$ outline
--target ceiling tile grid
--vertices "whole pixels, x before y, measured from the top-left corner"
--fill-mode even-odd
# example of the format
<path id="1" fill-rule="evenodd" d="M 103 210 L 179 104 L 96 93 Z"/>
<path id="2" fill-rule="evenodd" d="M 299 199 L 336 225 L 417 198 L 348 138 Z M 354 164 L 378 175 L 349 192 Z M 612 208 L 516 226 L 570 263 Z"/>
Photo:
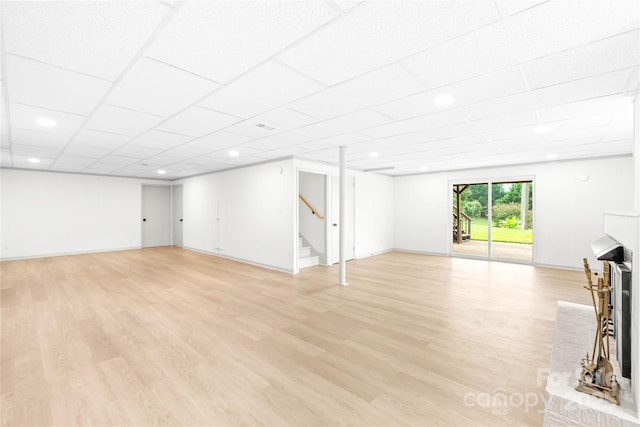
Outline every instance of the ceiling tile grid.
<path id="1" fill-rule="evenodd" d="M 163 179 L 173 179 L 291 156 L 336 164 L 339 146 L 347 146 L 347 166 L 364 170 L 389 168 L 378 173 L 397 175 L 552 160 L 548 153 L 563 159 L 632 154 L 632 97 L 638 93 L 640 62 L 640 2 L 636 1 L 438 0 L 300 2 L 283 0 L 230 2 L 216 1 L 73 2 L 54 0 L 46 2 L 2 1 L 2 84 L 0 94 L 0 166 Z"/>

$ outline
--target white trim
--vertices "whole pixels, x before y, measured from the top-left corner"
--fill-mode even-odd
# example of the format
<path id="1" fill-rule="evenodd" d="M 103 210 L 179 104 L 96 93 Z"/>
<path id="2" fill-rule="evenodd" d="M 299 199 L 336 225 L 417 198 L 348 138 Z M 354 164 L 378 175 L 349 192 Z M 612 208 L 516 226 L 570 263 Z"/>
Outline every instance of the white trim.
<path id="1" fill-rule="evenodd" d="M 246 260 L 246 259 L 229 256 L 218 253 L 194 248 L 186 246 L 183 246 L 181 249 L 189 250 L 195 252 L 218 257 L 235 261 L 246 264 L 277 271 L 292 274 L 296 274 L 297 272 L 287 269 L 271 265 L 258 263 Z"/>
<path id="2" fill-rule="evenodd" d="M 132 250 L 138 250 L 143 249 L 142 246 L 134 246 L 130 247 L 115 248 L 103 249 L 98 249 L 94 250 L 80 251 L 53 253 L 33 255 L 13 257 L 0 257 L 0 261 L 7 261 L 22 260 L 31 259 L 46 258 L 64 256 L 83 255 L 99 253 L 103 253 L 123 251 Z"/>

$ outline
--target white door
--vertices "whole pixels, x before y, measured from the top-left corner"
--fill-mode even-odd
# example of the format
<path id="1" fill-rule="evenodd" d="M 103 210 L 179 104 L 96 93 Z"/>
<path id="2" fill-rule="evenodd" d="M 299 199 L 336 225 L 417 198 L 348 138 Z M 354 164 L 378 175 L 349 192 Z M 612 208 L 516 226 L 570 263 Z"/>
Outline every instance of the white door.
<path id="1" fill-rule="evenodd" d="M 171 245 L 171 187 L 167 186 L 143 186 L 142 191 L 142 197 L 143 201 L 142 206 L 142 247 L 168 246 Z"/>
<path id="2" fill-rule="evenodd" d="M 172 186 L 172 210 L 173 208 L 172 217 L 172 241 L 174 246 L 183 247 L 183 185 Z"/>
<path id="3" fill-rule="evenodd" d="M 347 176 L 345 186 L 345 216 L 346 224 L 344 224 L 346 233 L 345 240 L 345 260 L 350 260 L 354 258 L 354 238 L 355 232 L 354 227 L 355 223 L 354 210 L 354 177 Z M 331 236 L 331 259 L 333 264 L 339 263 L 339 229 L 340 231 L 339 216 L 340 208 L 339 203 L 340 199 L 339 190 L 339 176 L 332 176 L 332 197 Z"/>

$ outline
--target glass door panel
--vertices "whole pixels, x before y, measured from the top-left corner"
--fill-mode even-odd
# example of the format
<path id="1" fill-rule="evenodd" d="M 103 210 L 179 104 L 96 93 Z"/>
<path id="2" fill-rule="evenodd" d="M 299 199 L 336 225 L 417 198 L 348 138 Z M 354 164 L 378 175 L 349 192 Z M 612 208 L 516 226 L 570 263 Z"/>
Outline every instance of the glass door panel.
<path id="1" fill-rule="evenodd" d="M 452 229 L 453 233 L 452 237 L 453 241 L 452 250 L 453 254 L 483 257 L 489 257 L 488 199 L 489 201 L 488 188 L 488 184 L 482 183 L 480 184 L 455 184 L 452 191 L 453 201 L 453 214 L 452 219 L 453 225 Z"/>
<path id="2" fill-rule="evenodd" d="M 492 183 L 491 212 L 491 258 L 517 261 L 532 262 L 533 246 L 533 225 L 532 208 L 533 184 L 531 181 Z"/>

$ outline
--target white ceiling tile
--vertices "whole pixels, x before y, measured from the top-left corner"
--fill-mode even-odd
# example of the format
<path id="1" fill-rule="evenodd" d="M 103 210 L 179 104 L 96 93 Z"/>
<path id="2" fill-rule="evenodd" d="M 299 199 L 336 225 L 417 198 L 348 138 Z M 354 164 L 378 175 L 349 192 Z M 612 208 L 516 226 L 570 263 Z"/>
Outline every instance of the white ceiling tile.
<path id="1" fill-rule="evenodd" d="M 264 113 L 247 120 L 246 122 L 257 124 L 265 124 L 269 126 L 274 127 L 276 131 L 286 131 L 308 125 L 317 121 L 317 120 L 305 114 L 286 108 L 279 108 L 268 112 Z"/>
<path id="2" fill-rule="evenodd" d="M 234 81 L 224 86 L 204 100 L 199 104 L 215 110 L 245 118 L 264 112 L 322 89 L 322 85 L 274 61 L 269 61 Z"/>
<path id="3" fill-rule="evenodd" d="M 394 100 L 423 91 L 424 87 L 419 81 L 397 64 L 393 64 L 349 81 L 342 83 L 293 103 L 289 106 L 295 109 L 315 117 L 324 119 L 340 115 Z"/>
<path id="4" fill-rule="evenodd" d="M 77 71 L 112 80 L 116 79 L 141 48 L 170 9 L 158 2 L 110 2 L 102 1 L 80 2 L 53 1 L 17 2 L 3 2 L 3 22 L 6 51 L 35 59 Z"/>
<path id="5" fill-rule="evenodd" d="M 91 157 L 95 159 L 98 159 L 105 156 L 113 151 L 114 147 L 98 147 L 84 144 L 80 143 L 70 143 L 65 149 L 63 153 L 67 155 L 86 157 Z"/>
<path id="6" fill-rule="evenodd" d="M 342 146 L 349 146 L 353 144 L 358 143 L 365 141 L 371 140 L 371 138 L 361 133 L 348 133 L 346 134 L 318 139 L 314 142 L 327 146 L 337 147 Z M 306 146 L 307 144 L 303 145 Z"/>
<path id="7" fill-rule="evenodd" d="M 84 116 L 56 111 L 48 109 L 21 104 L 10 103 L 10 121 L 13 129 L 21 129 L 65 135 L 74 135 L 85 120 Z M 37 120 L 41 118 L 51 119 L 55 121 L 56 125 L 52 127 L 44 127 L 37 124 Z"/>
<path id="8" fill-rule="evenodd" d="M 574 80 L 640 65 L 640 31 L 632 31 L 619 36 L 610 38 L 584 46 L 555 54 L 523 64 L 522 66 L 531 90 Z"/>
<path id="9" fill-rule="evenodd" d="M 110 104 L 157 115 L 167 117 L 183 109 L 197 101 L 220 85 L 209 80 L 146 57 L 141 57 L 108 96 L 106 102 Z"/>
<path id="10" fill-rule="evenodd" d="M 129 136 L 139 135 L 153 127 L 161 121 L 162 117 L 157 116 L 109 105 L 103 104 L 95 112 L 88 121 L 85 127 L 88 129 L 114 133 Z"/>
<path id="11" fill-rule="evenodd" d="M 558 52 L 580 46 L 627 31 L 637 29 L 640 13 L 640 1 L 618 1 L 613 3 L 594 1 L 573 1 L 548 1 L 503 20 L 437 46 L 402 61 L 412 70 L 430 87 L 437 87 L 457 81 L 546 56 Z"/>
<path id="12" fill-rule="evenodd" d="M 261 157 L 257 156 L 248 156 L 244 157 L 231 158 L 223 162 L 230 166 L 240 166 L 249 165 L 265 161 L 265 159 Z"/>
<path id="13" fill-rule="evenodd" d="M 14 157 L 14 161 L 21 160 L 27 161 L 28 158 L 33 157 L 40 159 L 42 163 L 46 159 L 54 159 L 60 154 L 62 149 L 59 147 L 49 147 L 33 146 L 17 144 L 12 144 L 12 148 L 11 150 Z"/>
<path id="14" fill-rule="evenodd" d="M 156 130 L 152 130 L 134 139 L 129 144 L 133 145 L 161 150 L 172 148 L 183 144 L 192 139 L 192 137 L 166 132 Z"/>
<path id="15" fill-rule="evenodd" d="M 259 157 L 267 159 L 275 159 L 285 157 L 294 156 L 298 156 L 303 155 L 309 151 L 298 146 L 293 146 L 291 147 L 287 147 L 265 151 L 258 154 Z"/>
<path id="16" fill-rule="evenodd" d="M 130 165 L 134 163 L 139 162 L 139 158 L 121 156 L 113 155 L 109 155 L 100 159 L 98 163 L 101 165 L 116 165 L 125 166 Z"/>
<path id="17" fill-rule="evenodd" d="M 358 7 L 339 20 L 325 27 L 281 54 L 278 59 L 327 84 L 334 84 L 384 65 L 484 25 L 499 18 L 497 11 L 492 2 L 417 1 L 383 2 L 369 2 Z"/>
<path id="18" fill-rule="evenodd" d="M 271 136 L 292 129 L 298 128 L 318 121 L 304 114 L 285 108 L 279 108 L 271 111 L 241 122 L 226 129 L 227 131 L 242 135 L 253 139 Z"/>
<path id="19" fill-rule="evenodd" d="M 95 158 L 71 155 L 65 154 L 61 154 L 56 160 L 55 165 L 61 164 L 72 165 L 70 164 L 76 165 L 82 168 L 84 168 L 96 162 Z"/>
<path id="20" fill-rule="evenodd" d="M 220 150 L 232 146 L 243 144 L 251 140 L 252 138 L 224 131 L 220 131 L 210 135 L 199 138 L 188 143 L 187 146 L 193 146 L 203 148 L 212 151 Z"/>
<path id="21" fill-rule="evenodd" d="M 261 150 L 269 150 L 287 147 L 291 147 L 301 143 L 307 142 L 312 138 L 292 133 L 284 133 L 260 139 L 247 143 L 242 146 L 246 147 L 255 148 Z"/>
<path id="22" fill-rule="evenodd" d="M 62 135 L 42 132 L 38 132 L 21 129 L 14 129 L 12 132 L 12 140 L 14 144 L 29 145 L 27 146 L 41 147 L 64 148 L 66 144 L 68 144 L 70 137 L 66 135 Z"/>
<path id="23" fill-rule="evenodd" d="M 630 97 L 612 96 L 607 96 L 600 98 L 590 99 L 583 101 L 552 106 L 538 109 L 537 111 L 540 118 L 541 122 L 550 122 L 584 116 L 600 114 L 610 115 L 614 113 L 628 114 L 628 112 L 633 110 L 633 105 Z"/>
<path id="24" fill-rule="evenodd" d="M 54 162 L 53 159 L 40 158 L 40 163 L 34 164 L 28 161 L 28 157 L 23 156 L 19 156 L 14 154 L 13 157 L 12 166 L 18 168 L 38 170 L 48 170 Z"/>
<path id="25" fill-rule="evenodd" d="M 405 119 L 428 114 L 444 109 L 454 108 L 477 103 L 487 100 L 524 92 L 526 88 L 520 72 L 516 66 L 495 72 L 415 95 L 376 107 L 376 110 L 396 119 Z M 436 106 L 433 100 L 444 95 L 453 96 L 454 100 L 451 105 L 442 107 Z"/>
<path id="26" fill-rule="evenodd" d="M 72 140 L 72 144 L 113 150 L 121 146 L 131 139 L 130 137 L 122 135 L 105 132 L 86 129 L 82 129 Z"/>
<path id="27" fill-rule="evenodd" d="M 7 149 L 0 149 L 0 165 L 7 167 L 11 167 L 13 164 L 12 156 L 9 150 Z"/>
<path id="28" fill-rule="evenodd" d="M 111 153 L 118 156 L 132 157 L 139 158 L 145 158 L 153 156 L 158 154 L 164 150 L 161 149 L 153 148 L 137 146 L 130 143 Z"/>
<path id="29" fill-rule="evenodd" d="M 199 137 L 204 135 L 229 126 L 241 120 L 236 117 L 210 110 L 202 107 L 195 106 L 187 109 L 158 126 L 158 129 L 166 131 L 194 137 Z"/>
<path id="30" fill-rule="evenodd" d="M 339 135 L 340 134 L 349 133 L 384 124 L 390 122 L 390 119 L 377 112 L 369 110 L 365 110 L 314 124 L 298 129 L 296 132 L 302 135 L 309 136 L 313 138 L 321 138 Z"/>
<path id="31" fill-rule="evenodd" d="M 621 93 L 629 76 L 629 71 L 622 70 L 615 72 L 549 87 L 485 102 L 461 108 L 461 112 L 467 117 L 473 120 L 521 111 L 580 101 L 587 99 Z"/>
<path id="32" fill-rule="evenodd" d="M 325 2 L 230 2 L 216 1 L 214 2 L 185 2 L 147 51 L 148 55 L 220 82 L 227 82 L 236 76 L 263 61 L 334 17 L 337 13 Z"/>
<path id="33" fill-rule="evenodd" d="M 190 158 L 206 154 L 212 152 L 206 148 L 193 146 L 182 145 L 165 151 L 160 154 L 163 156 L 169 156 L 184 159 Z"/>
<path id="34" fill-rule="evenodd" d="M 237 159 L 248 158 L 252 158 L 263 151 L 258 149 L 242 146 L 225 149 L 210 154 L 210 156 L 226 163 L 227 162 L 234 161 Z M 234 157 L 230 156 L 229 152 L 233 150 L 238 152 L 238 156 Z"/>
<path id="35" fill-rule="evenodd" d="M 111 174 L 117 170 L 120 169 L 120 166 L 108 165 L 103 165 L 93 164 L 83 170 L 84 173 L 95 174 Z"/>
<path id="36" fill-rule="evenodd" d="M 455 110 L 448 110 L 406 120 L 394 122 L 362 131 L 365 134 L 375 138 L 379 138 L 408 133 L 440 127 L 448 126 L 454 124 L 468 122 Z"/>
<path id="37" fill-rule="evenodd" d="M 0 134 L 0 148 L 4 149 L 9 148 L 10 144 L 8 135 L 6 134 Z"/>
<path id="38" fill-rule="evenodd" d="M 10 85 L 12 102 L 31 105 L 76 114 L 87 115 L 95 108 L 111 86 L 111 82 L 82 74 L 72 72 L 43 63 L 12 55 L 7 55 L 7 75 Z"/>
<path id="39" fill-rule="evenodd" d="M 496 0 L 495 2 L 501 16 L 506 17 L 517 13 L 535 6 L 542 3 L 546 2 L 548 0 L 520 0 L 516 1 L 510 0 Z"/>
<path id="40" fill-rule="evenodd" d="M 203 165 L 201 166 L 211 165 L 222 164 L 222 160 L 219 156 L 205 155 L 196 157 L 183 160 L 185 164 L 196 165 Z"/>
<path id="41" fill-rule="evenodd" d="M 560 121 L 549 123 L 550 131 L 542 135 L 548 140 L 550 136 L 561 132 L 578 130 L 583 131 L 587 128 L 609 124 L 609 116 L 589 116 Z M 525 138 L 535 133 L 537 125 L 527 126 L 494 131 L 485 133 L 487 137 L 493 141 L 498 141 L 508 139 Z"/>

